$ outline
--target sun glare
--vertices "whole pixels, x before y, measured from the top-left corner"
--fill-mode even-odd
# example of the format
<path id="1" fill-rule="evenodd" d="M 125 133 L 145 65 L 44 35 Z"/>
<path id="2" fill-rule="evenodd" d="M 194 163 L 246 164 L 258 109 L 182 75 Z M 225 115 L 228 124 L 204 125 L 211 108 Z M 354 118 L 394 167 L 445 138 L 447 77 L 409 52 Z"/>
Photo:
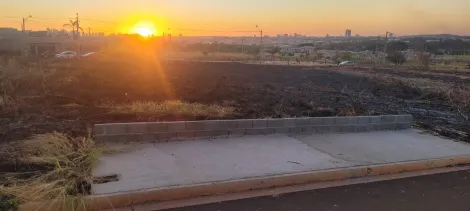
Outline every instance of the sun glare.
<path id="1" fill-rule="evenodd" d="M 157 29 L 153 23 L 154 22 L 146 21 L 140 21 L 137 23 L 132 27 L 130 32 L 134 34 L 138 34 L 145 37 L 157 34 Z"/>

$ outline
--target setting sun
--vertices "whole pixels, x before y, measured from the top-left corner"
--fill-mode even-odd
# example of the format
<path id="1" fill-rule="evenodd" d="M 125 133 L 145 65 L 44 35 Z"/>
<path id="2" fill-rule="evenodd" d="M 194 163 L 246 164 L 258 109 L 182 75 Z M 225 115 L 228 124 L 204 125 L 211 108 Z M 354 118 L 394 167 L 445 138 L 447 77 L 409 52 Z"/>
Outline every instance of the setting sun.
<path id="1" fill-rule="evenodd" d="M 154 22 L 148 21 L 140 21 L 134 25 L 131 29 L 130 31 L 131 33 L 138 34 L 145 37 L 157 34 L 157 29 L 153 23 Z"/>

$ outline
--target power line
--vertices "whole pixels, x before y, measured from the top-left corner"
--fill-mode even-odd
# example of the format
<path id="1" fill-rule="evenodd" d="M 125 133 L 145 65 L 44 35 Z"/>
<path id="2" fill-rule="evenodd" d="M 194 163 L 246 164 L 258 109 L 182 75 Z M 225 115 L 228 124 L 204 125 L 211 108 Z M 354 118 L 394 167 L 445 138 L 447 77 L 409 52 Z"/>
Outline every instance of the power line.
<path id="1" fill-rule="evenodd" d="M 33 18 L 38 19 L 51 19 L 58 20 L 71 19 L 75 19 L 72 17 L 37 17 L 33 16 Z"/>
<path id="2" fill-rule="evenodd" d="M 222 32 L 231 33 L 249 33 L 260 32 L 258 31 L 229 31 L 213 30 L 196 29 L 183 29 L 173 28 L 169 28 L 169 30 L 183 31 L 187 31 L 202 32 L 220 32 L 224 33 Z"/>
<path id="3" fill-rule="evenodd" d="M 81 18 L 81 20 L 85 20 L 98 22 L 107 23 L 114 24 L 118 24 L 118 22 L 108 21 L 104 20 L 100 20 L 87 18 Z"/>
<path id="4" fill-rule="evenodd" d="M 16 18 L 14 19 L 18 18 L 22 18 L 23 17 L 11 16 L 1 16 L 4 18 Z"/>

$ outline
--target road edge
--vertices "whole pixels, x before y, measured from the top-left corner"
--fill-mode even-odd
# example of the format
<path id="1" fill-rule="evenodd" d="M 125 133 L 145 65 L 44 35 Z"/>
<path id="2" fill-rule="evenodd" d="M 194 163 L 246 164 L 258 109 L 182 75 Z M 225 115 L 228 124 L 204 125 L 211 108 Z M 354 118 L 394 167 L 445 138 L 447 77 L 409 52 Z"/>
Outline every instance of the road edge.
<path id="1" fill-rule="evenodd" d="M 90 196 L 86 198 L 85 205 L 91 210 L 102 210 L 119 208 L 142 204 L 185 199 L 225 194 L 238 193 L 247 191 L 260 190 L 272 188 L 324 182 L 331 181 L 339 181 L 348 179 L 395 174 L 417 171 L 470 165 L 470 155 L 465 156 L 449 157 L 431 159 L 410 161 L 341 168 L 311 171 L 288 174 L 276 175 L 233 180 L 217 182 L 199 184 L 148 189 L 136 191 Z M 48 207 L 48 210 L 61 205 L 56 205 L 52 202 L 42 202 L 40 206 L 36 203 L 22 204 L 19 209 L 20 211 L 33 210 L 39 211 L 38 207 Z"/>

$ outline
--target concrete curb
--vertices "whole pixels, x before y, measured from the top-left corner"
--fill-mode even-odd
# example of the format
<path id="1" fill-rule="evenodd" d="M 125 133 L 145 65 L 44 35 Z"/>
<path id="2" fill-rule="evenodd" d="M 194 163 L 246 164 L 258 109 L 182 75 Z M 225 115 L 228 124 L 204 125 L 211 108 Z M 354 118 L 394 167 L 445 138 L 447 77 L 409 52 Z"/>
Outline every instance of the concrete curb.
<path id="1" fill-rule="evenodd" d="M 235 137 L 247 135 L 259 135 L 296 133 L 363 132 L 385 130 L 392 130 L 407 129 L 411 128 L 414 118 L 410 115 L 384 115 L 382 116 L 356 116 L 334 117 L 317 117 L 295 118 L 269 119 L 249 119 L 227 120 L 189 121 L 167 122 L 149 122 L 127 123 L 96 124 L 94 128 L 96 141 L 100 143 L 115 143 L 165 141 L 182 140 L 188 140 L 200 138 L 220 138 Z"/>
<path id="2" fill-rule="evenodd" d="M 119 193 L 106 195 L 98 195 L 89 197 L 91 207 L 95 210 L 123 207 L 135 204 L 140 204 L 155 201 L 164 201 L 204 196 L 239 192 L 253 190 L 295 185 L 310 183 L 339 180 L 369 176 L 374 176 L 422 170 L 457 166 L 470 164 L 470 155 L 468 156 L 463 156 L 424 160 L 394 163 L 352 167 L 296 173 L 235 180 L 193 185 L 151 189 L 134 192 Z"/>
<path id="3" fill-rule="evenodd" d="M 281 187 L 306 184 L 355 178 L 393 174 L 399 173 L 458 166 L 465 165 L 470 165 L 470 155 L 466 156 L 451 157 L 403 162 L 352 167 L 302 172 L 298 173 L 268 176 L 226 181 L 199 184 L 148 189 L 138 191 L 117 193 L 113 194 L 97 195 L 90 196 L 85 199 L 85 206 L 92 210 L 100 210 L 111 209 L 153 202 L 158 202 L 183 199 L 214 195 L 235 193 L 254 190 L 259 190 L 276 187 Z M 21 211 L 64 210 L 61 203 L 46 202 L 44 203 L 30 203 L 21 205 L 19 209 Z"/>

